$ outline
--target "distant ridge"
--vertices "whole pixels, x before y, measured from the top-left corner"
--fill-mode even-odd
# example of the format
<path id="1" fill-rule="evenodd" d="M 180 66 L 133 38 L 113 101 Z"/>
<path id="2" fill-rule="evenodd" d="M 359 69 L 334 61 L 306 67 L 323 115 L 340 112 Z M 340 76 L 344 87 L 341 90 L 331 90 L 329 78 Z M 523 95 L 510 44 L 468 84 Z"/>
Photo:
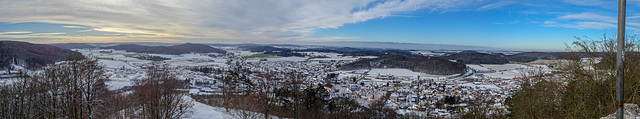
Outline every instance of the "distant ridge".
<path id="1" fill-rule="evenodd" d="M 183 44 L 170 46 L 148 46 L 133 44 L 122 44 L 114 46 L 102 47 L 102 49 L 108 49 L 125 50 L 128 52 L 146 53 L 159 54 L 168 54 L 175 55 L 191 53 L 222 53 L 222 54 L 226 53 L 226 51 L 208 46 L 209 45 L 198 44 L 187 43 Z"/>
<path id="2" fill-rule="evenodd" d="M 58 43 L 56 44 L 48 44 L 50 45 L 66 49 L 85 49 L 96 48 L 96 46 L 94 46 L 84 43 Z"/>
<path id="3" fill-rule="evenodd" d="M 468 64 L 505 64 L 511 62 L 529 62 L 541 59 L 548 60 L 561 59 L 564 52 L 526 52 L 514 54 L 513 55 L 495 54 L 482 53 L 475 51 L 464 51 L 459 53 L 458 53 L 447 56 L 443 56 L 443 58 L 454 60 L 461 63 Z"/>
<path id="4" fill-rule="evenodd" d="M 354 70 L 358 69 L 379 68 L 403 68 L 418 72 L 421 72 L 429 74 L 442 75 L 449 75 L 453 74 L 464 73 L 466 66 L 460 63 L 452 62 L 446 59 L 438 57 L 413 57 L 398 55 L 386 55 L 378 58 L 370 59 L 364 59 L 340 66 L 338 67 L 342 70 Z"/>
<path id="5" fill-rule="evenodd" d="M 6 67 L 13 63 L 15 64 L 24 65 L 28 67 L 38 67 L 42 66 L 59 61 L 67 60 L 71 55 L 78 56 L 83 55 L 77 52 L 66 49 L 60 48 L 55 46 L 44 44 L 35 44 L 26 42 L 16 41 L 0 41 L 0 67 Z"/>
<path id="6" fill-rule="evenodd" d="M 562 59 L 566 52 L 522 52 L 524 53 L 520 53 L 506 56 L 510 61 L 523 62 L 529 62 L 534 61 L 539 59 L 550 60 L 558 59 Z"/>
<path id="7" fill-rule="evenodd" d="M 313 45 L 328 46 L 345 47 L 368 48 L 375 48 L 390 49 L 413 50 L 444 50 L 442 49 L 451 50 L 495 50 L 495 48 L 479 46 L 460 45 L 440 44 L 431 44 L 413 43 L 409 43 L 387 42 L 376 42 L 354 41 L 334 41 L 332 42 L 308 42 L 300 43 L 298 44 Z"/>
<path id="8" fill-rule="evenodd" d="M 496 55 L 492 54 L 482 53 L 475 51 L 465 51 L 458 53 L 447 56 L 444 57 L 452 60 L 456 60 L 458 62 L 466 64 L 504 64 L 509 63 L 508 59 L 500 55 Z"/>

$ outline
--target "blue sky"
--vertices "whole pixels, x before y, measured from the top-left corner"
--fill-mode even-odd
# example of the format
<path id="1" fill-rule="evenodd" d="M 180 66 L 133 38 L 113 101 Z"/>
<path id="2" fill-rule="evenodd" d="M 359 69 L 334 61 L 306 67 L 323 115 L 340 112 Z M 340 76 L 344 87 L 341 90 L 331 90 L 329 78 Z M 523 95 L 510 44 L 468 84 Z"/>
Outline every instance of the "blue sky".
<path id="1" fill-rule="evenodd" d="M 141 1 L 119 0 L 89 0 L 81 1 L 59 0 L 35 0 L 31 1 L 11 0 L 1 0 L 0 6 L 0 40 L 19 40 L 40 43 L 89 42 L 168 42 L 179 43 L 183 42 L 202 43 L 288 43 L 311 42 L 352 41 L 369 41 L 438 44 L 449 44 L 483 46 L 502 49 L 559 51 L 565 49 L 565 43 L 575 42 L 574 36 L 583 35 L 598 39 L 604 34 L 616 34 L 617 0 L 515 0 L 511 1 L 499 0 L 326 0 L 276 0 L 272 1 L 256 0 L 153 0 Z M 640 6 L 640 0 L 628 0 L 627 13 L 627 33 L 632 36 L 640 32 L 640 15 L 637 11 Z"/>

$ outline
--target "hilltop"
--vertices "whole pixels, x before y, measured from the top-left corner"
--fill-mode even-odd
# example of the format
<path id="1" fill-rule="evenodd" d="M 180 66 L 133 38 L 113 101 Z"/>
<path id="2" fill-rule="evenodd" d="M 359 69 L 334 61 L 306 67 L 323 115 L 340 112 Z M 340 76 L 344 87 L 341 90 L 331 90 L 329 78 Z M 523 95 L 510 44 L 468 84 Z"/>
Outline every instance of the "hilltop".
<path id="1" fill-rule="evenodd" d="M 418 72 L 430 74 L 441 75 L 448 75 L 462 73 L 464 72 L 466 66 L 460 63 L 452 62 L 446 59 L 438 57 L 414 57 L 398 55 L 386 55 L 378 58 L 370 59 L 364 59 L 340 66 L 338 67 L 342 70 L 354 70 L 358 69 L 379 68 L 403 68 Z"/>
<path id="2" fill-rule="evenodd" d="M 55 46 L 44 44 L 35 44 L 26 42 L 14 41 L 0 41 L 0 67 L 6 67 L 13 63 L 14 64 L 19 64 L 24 65 L 28 67 L 37 67 L 52 63 L 59 61 L 67 60 L 71 56 L 75 55 L 76 56 L 81 56 L 81 54 L 77 52 L 66 49 L 60 48 Z"/>

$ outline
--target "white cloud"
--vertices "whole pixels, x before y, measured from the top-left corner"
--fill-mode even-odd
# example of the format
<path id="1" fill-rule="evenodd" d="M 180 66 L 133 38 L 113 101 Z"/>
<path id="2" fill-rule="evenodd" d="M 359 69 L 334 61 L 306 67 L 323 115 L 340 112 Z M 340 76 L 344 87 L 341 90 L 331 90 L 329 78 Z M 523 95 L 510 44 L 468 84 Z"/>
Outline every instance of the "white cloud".
<path id="1" fill-rule="evenodd" d="M 87 30 L 75 31 L 78 32 L 84 32 L 95 31 L 92 29 L 87 29 Z"/>
<path id="2" fill-rule="evenodd" d="M 61 0 L 13 0 L 0 2 L 0 22 L 18 23 L 27 22 L 38 22 L 77 25 L 64 28 L 80 28 L 84 26 L 90 27 L 96 31 L 126 34 L 152 34 L 154 38 L 201 39 L 225 39 L 236 42 L 251 42 L 257 40 L 288 40 L 303 39 L 312 34 L 317 29 L 341 27 L 345 24 L 356 23 L 374 19 L 382 18 L 423 9 L 433 12 L 444 11 L 448 9 L 457 9 L 469 5 L 477 0 L 391 0 L 387 1 L 365 0 L 281 0 L 274 1 L 256 0 L 147 0 L 141 1 L 119 0 L 83 0 L 79 1 Z"/>
<path id="3" fill-rule="evenodd" d="M 558 22 L 554 21 L 545 21 L 542 23 L 547 24 L 556 24 Z"/>
<path id="4" fill-rule="evenodd" d="M 8 31 L 6 32 L 0 32 L 0 35 L 5 34 L 29 34 L 34 32 L 30 31 Z"/>
<path id="5" fill-rule="evenodd" d="M 590 6 L 597 6 L 606 4 L 608 2 L 615 2 L 613 1 L 597 0 L 563 0 L 563 2 L 575 5 Z M 616 1 L 615 3 L 617 3 Z"/>
<path id="6" fill-rule="evenodd" d="M 597 29 L 601 30 L 606 29 L 617 29 L 617 17 L 606 16 L 594 13 L 575 13 L 573 14 L 567 14 L 563 15 L 551 20 L 544 21 L 541 25 L 547 27 L 560 27 L 564 28 L 583 29 Z M 626 29 L 632 33 L 637 34 L 640 30 L 638 27 L 640 27 L 640 23 L 636 22 L 638 21 L 633 19 L 637 18 L 637 16 L 631 16 L 627 18 Z"/>
<path id="7" fill-rule="evenodd" d="M 72 28 L 81 29 L 85 29 L 88 27 L 78 26 L 61 26 L 64 28 Z"/>
<path id="8" fill-rule="evenodd" d="M 476 10 L 483 11 L 490 10 L 500 8 L 504 6 L 510 5 L 516 3 L 515 1 L 502 1 L 498 2 L 486 5 L 479 8 Z"/>
<path id="9" fill-rule="evenodd" d="M 552 27 L 562 27 L 566 28 L 585 29 L 603 29 L 616 28 L 617 26 L 617 25 L 613 23 L 601 22 L 594 22 L 590 21 L 586 22 L 585 21 L 581 22 L 561 23 L 560 23 L 553 21 L 545 21 L 543 26 Z"/>
<path id="10" fill-rule="evenodd" d="M 30 34 L 28 35 L 36 36 L 40 36 L 55 35 L 63 35 L 67 33 L 32 33 L 34 34 Z"/>
<path id="11" fill-rule="evenodd" d="M 570 14 L 558 17 L 561 19 L 572 20 L 591 20 L 595 21 L 612 22 L 617 22 L 617 18 L 615 17 L 603 16 L 598 14 L 592 13 L 580 13 L 576 14 Z"/>

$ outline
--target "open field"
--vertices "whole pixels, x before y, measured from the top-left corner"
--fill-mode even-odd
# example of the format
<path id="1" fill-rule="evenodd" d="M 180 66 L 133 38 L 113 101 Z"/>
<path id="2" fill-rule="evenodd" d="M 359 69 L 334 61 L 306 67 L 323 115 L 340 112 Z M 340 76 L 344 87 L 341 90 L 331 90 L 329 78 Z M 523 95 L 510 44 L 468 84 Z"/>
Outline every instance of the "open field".
<path id="1" fill-rule="evenodd" d="M 246 56 L 241 57 L 245 59 L 256 58 L 266 58 L 277 57 L 275 55 L 263 54 L 252 54 L 254 55 Z"/>

